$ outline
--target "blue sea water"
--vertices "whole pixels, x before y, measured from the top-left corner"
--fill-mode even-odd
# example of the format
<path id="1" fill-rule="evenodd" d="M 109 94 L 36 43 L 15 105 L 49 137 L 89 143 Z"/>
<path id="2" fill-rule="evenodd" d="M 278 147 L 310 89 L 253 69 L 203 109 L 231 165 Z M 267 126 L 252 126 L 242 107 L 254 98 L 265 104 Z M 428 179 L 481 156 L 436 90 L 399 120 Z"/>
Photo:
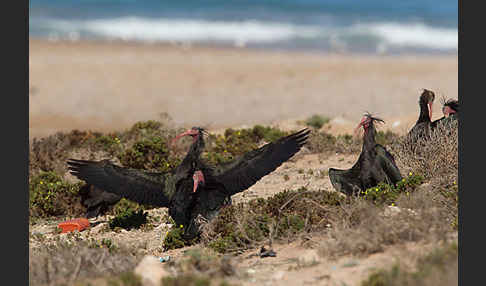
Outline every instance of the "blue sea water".
<path id="1" fill-rule="evenodd" d="M 82 39 L 109 39 L 150 42 L 220 44 L 242 47 L 277 49 L 301 49 L 336 52 L 379 53 L 457 53 L 458 45 L 458 2 L 450 0 L 262 0 L 112 0 L 29 0 L 29 36 L 34 37 L 77 40 Z"/>

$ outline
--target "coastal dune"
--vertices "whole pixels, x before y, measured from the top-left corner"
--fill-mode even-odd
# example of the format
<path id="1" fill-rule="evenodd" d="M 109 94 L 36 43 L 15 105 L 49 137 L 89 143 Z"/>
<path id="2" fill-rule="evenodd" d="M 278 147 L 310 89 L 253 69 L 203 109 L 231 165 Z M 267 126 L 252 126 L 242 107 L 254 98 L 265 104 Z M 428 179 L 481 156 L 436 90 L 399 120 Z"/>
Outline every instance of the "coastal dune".
<path id="1" fill-rule="evenodd" d="M 383 118 L 387 122 L 382 128 L 405 133 L 414 123 L 418 115 L 418 99 L 423 87 L 435 91 L 434 118 L 441 118 L 440 97 L 458 98 L 458 55 L 402 55 L 396 56 L 325 54 L 295 51 L 270 51 L 239 48 L 99 41 L 49 41 L 30 38 L 29 43 L 29 138 L 46 136 L 59 131 L 68 131 L 74 129 L 100 131 L 110 131 L 128 128 L 137 121 L 153 119 L 158 120 L 163 113 L 169 114 L 175 123 L 181 126 L 203 126 L 212 129 L 260 124 L 277 124 L 281 122 L 294 122 L 318 113 L 336 120 L 331 121 L 334 132 L 347 132 L 358 123 L 363 113 L 367 111 Z"/>

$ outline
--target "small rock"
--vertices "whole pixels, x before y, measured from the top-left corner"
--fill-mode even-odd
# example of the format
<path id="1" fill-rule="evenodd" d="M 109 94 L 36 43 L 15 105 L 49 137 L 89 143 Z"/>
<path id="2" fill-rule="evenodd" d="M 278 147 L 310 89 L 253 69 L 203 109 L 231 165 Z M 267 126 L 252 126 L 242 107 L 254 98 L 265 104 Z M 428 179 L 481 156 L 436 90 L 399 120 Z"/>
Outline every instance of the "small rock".
<path id="1" fill-rule="evenodd" d="M 401 212 L 401 209 L 399 207 L 395 206 L 387 206 L 384 211 L 383 215 L 386 216 L 390 216 L 395 215 Z"/>
<path id="2" fill-rule="evenodd" d="M 163 277 L 170 275 L 165 269 L 161 263 L 160 264 L 159 258 L 151 255 L 146 255 L 134 269 L 134 273 L 140 276 L 142 280 L 143 285 L 150 286 L 155 286 L 160 285 L 160 282 Z"/>

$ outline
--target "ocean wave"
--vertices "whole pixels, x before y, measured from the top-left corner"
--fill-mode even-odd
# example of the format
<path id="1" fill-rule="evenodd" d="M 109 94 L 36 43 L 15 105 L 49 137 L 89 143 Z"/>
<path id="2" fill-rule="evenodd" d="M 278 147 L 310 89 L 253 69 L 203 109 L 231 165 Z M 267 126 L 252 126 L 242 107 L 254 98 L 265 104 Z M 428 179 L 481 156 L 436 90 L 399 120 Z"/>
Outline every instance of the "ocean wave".
<path id="1" fill-rule="evenodd" d="M 248 43 L 263 43 L 280 41 L 295 38 L 314 38 L 319 34 L 319 30 L 314 27 L 305 27 L 282 23 L 267 23 L 249 20 L 240 22 L 174 19 L 150 19 L 134 17 L 125 17 L 121 18 L 92 20 L 84 21 L 48 20 L 41 24 L 59 32 L 74 32 L 81 33 L 85 32 L 99 36 L 127 40 L 156 41 L 179 41 L 183 42 L 198 41 L 229 41 L 241 45 Z"/>
<path id="2" fill-rule="evenodd" d="M 431 27 L 421 23 L 395 23 L 389 22 L 387 23 L 371 23 L 354 25 L 351 29 L 353 31 L 361 31 L 361 33 L 377 36 L 383 40 L 385 45 L 386 44 L 393 46 L 408 46 L 429 48 L 442 49 L 458 49 L 458 29 Z"/>
<path id="3" fill-rule="evenodd" d="M 31 20 L 31 27 L 47 30 L 50 35 L 60 36 L 64 35 L 76 39 L 83 35 L 92 35 L 104 38 L 143 41 L 216 42 L 230 42 L 237 46 L 244 46 L 250 44 L 277 44 L 283 42 L 297 42 L 314 43 L 313 46 L 320 46 L 337 47 L 344 50 L 352 50 L 354 46 L 363 45 L 375 48 L 377 52 L 383 52 L 390 48 L 410 47 L 440 50 L 457 50 L 458 44 L 458 29 L 434 27 L 419 23 L 382 22 L 354 23 L 347 25 L 299 25 L 290 23 L 258 21 L 254 20 L 234 21 L 217 21 L 186 19 L 174 19 L 131 17 L 121 17 L 108 19 L 78 20 L 43 19 Z"/>

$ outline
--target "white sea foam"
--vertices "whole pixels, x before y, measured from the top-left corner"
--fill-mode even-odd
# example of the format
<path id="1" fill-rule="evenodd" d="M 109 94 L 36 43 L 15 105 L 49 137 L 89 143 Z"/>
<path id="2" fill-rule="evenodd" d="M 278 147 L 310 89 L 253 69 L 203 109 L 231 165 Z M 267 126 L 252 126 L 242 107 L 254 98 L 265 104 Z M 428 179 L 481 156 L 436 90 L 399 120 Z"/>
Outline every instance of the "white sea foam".
<path id="1" fill-rule="evenodd" d="M 401 46 L 418 47 L 440 49 L 458 49 L 458 33 L 457 29 L 447 28 L 440 28 L 428 26 L 422 23 L 390 23 L 376 23 L 358 24 L 351 27 L 351 31 L 358 31 L 363 34 L 367 34 L 376 36 L 382 39 L 386 45 Z"/>
<path id="2" fill-rule="evenodd" d="M 150 41 L 210 42 L 215 41 L 230 42 L 238 46 L 243 46 L 250 43 L 277 43 L 281 41 L 297 41 L 301 40 L 326 42 L 332 47 L 337 45 L 343 48 L 351 47 L 364 38 L 369 40 L 369 44 L 375 45 L 378 52 L 384 52 L 389 47 L 412 47 L 445 50 L 457 50 L 458 44 L 458 32 L 456 28 L 441 28 L 429 26 L 422 23 L 396 23 L 392 22 L 372 23 L 360 23 L 347 26 L 337 26 L 299 25 L 288 23 L 268 22 L 252 20 L 238 21 L 219 21 L 184 19 L 147 18 L 135 17 L 120 17 L 120 18 L 86 20 L 70 20 L 44 19 L 34 25 L 45 27 L 52 32 L 74 35 L 82 35 L 86 33 L 101 37 L 129 40 Z"/>
<path id="3" fill-rule="evenodd" d="M 129 40 L 156 41 L 230 41 L 236 44 L 273 42 L 301 37 L 306 38 L 312 38 L 317 36 L 319 32 L 319 28 L 292 25 L 283 23 L 268 23 L 250 20 L 238 22 L 176 19 L 152 19 L 133 17 L 125 17 L 121 18 L 92 20 L 86 21 L 49 20 L 45 24 L 53 28 L 67 32 L 68 31 L 88 32 L 99 36 Z"/>

